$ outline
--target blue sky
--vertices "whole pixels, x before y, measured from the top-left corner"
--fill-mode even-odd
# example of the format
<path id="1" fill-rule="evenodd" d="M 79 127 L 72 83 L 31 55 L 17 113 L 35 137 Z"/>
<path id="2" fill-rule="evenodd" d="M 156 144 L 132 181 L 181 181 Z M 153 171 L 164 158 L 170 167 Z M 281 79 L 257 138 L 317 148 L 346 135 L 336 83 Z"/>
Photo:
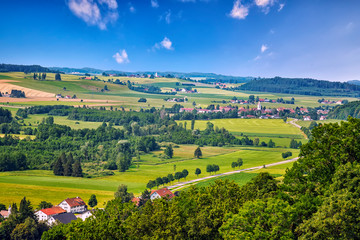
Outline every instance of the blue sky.
<path id="1" fill-rule="evenodd" d="M 45 66 L 89 67 L 129 71 L 159 71 L 210 72 L 240 76 L 271 77 L 275 76 L 292 77 L 306 77 L 340 81 L 360 79 L 360 1 L 355 0 L 204 0 L 34 0 L 3 0 L 0 4 L 0 62 L 19 64 L 39 64 Z"/>

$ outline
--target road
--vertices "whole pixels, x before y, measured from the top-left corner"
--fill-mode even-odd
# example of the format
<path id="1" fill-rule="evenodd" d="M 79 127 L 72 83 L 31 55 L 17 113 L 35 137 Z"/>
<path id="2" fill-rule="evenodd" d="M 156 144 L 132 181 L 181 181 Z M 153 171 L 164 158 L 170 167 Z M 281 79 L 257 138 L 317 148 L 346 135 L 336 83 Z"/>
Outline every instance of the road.
<path id="1" fill-rule="evenodd" d="M 264 167 L 264 165 L 260 166 L 237 170 L 229 172 L 212 175 L 205 177 L 192 180 L 184 182 L 181 182 L 177 184 L 170 186 L 168 186 L 168 189 L 173 189 L 182 187 L 185 185 L 197 182 L 208 179 L 215 178 L 220 176 L 224 176 L 242 172 L 251 170 L 255 170 L 260 169 Z M 291 162 L 298 160 L 299 156 L 295 158 L 278 162 L 265 165 L 267 167 L 269 167 L 283 164 Z"/>

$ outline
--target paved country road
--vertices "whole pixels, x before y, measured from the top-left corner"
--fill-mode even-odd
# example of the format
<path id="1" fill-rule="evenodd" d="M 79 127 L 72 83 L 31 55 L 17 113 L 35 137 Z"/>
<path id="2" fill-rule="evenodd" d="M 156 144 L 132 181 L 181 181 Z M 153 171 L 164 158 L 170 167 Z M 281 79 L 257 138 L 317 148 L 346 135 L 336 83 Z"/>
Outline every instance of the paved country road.
<path id="1" fill-rule="evenodd" d="M 264 167 L 264 165 L 260 166 L 243 169 L 237 170 L 229 172 L 223 173 L 218 174 L 196 179 L 190 181 L 182 182 L 179 183 L 171 186 L 168 186 L 168 189 L 173 189 L 182 187 L 185 185 L 197 182 L 208 179 L 215 178 L 220 176 L 224 176 L 242 172 L 251 170 L 255 170 L 260 169 Z M 300 157 L 296 157 L 296 158 L 291 159 L 278 162 L 265 165 L 267 167 L 269 167 L 283 164 L 296 161 Z"/>

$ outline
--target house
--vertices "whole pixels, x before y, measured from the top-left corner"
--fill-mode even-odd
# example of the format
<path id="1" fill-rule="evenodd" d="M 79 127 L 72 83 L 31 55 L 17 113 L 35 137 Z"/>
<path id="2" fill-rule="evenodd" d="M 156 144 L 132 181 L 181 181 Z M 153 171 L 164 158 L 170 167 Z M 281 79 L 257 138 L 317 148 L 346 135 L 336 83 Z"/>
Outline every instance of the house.
<path id="1" fill-rule="evenodd" d="M 257 110 L 261 110 L 262 108 L 260 101 L 259 101 L 257 106 Z"/>
<path id="2" fill-rule="evenodd" d="M 84 222 L 85 220 L 86 219 L 92 216 L 93 214 L 92 215 L 91 211 L 85 211 L 84 213 L 76 215 L 77 218 L 81 218 Z"/>
<path id="3" fill-rule="evenodd" d="M 312 120 L 310 116 L 304 116 L 303 120 L 306 121 L 311 121 Z"/>
<path id="4" fill-rule="evenodd" d="M 85 203 L 80 197 L 75 197 L 77 198 L 68 198 L 62 201 L 58 206 L 64 209 L 66 212 L 77 213 L 85 212 L 87 209 L 87 207 Z"/>
<path id="5" fill-rule="evenodd" d="M 34 213 L 39 221 L 48 221 L 51 217 L 62 213 L 66 213 L 66 211 L 60 207 L 58 206 L 54 206 L 54 207 L 43 209 L 40 210 Z"/>
<path id="6" fill-rule="evenodd" d="M 326 120 L 326 116 L 321 116 L 320 118 L 321 122 L 322 120 Z"/>
<path id="7" fill-rule="evenodd" d="M 74 220 L 78 219 L 77 218 L 74 214 L 75 213 L 68 213 L 66 212 L 64 213 L 52 216 L 49 218 L 48 223 L 50 225 L 52 225 L 57 221 L 61 222 L 59 223 L 67 224 Z"/>
<path id="8" fill-rule="evenodd" d="M 179 112 L 192 112 L 194 109 L 195 108 L 180 108 Z"/>
<path id="9" fill-rule="evenodd" d="M 62 98 L 62 95 L 61 94 L 57 94 L 56 97 L 57 98 Z"/>
<path id="10" fill-rule="evenodd" d="M 131 201 L 137 206 L 139 206 L 140 200 L 140 198 L 138 197 L 134 197 L 134 199 L 133 197 Z"/>
<path id="11" fill-rule="evenodd" d="M 66 95 L 65 98 L 66 99 L 71 99 L 71 96 L 70 95 Z"/>
<path id="12" fill-rule="evenodd" d="M 156 190 L 153 190 L 150 196 L 150 199 L 153 200 L 159 198 L 164 198 L 171 199 L 176 196 L 166 187 L 161 189 L 154 191 Z"/>

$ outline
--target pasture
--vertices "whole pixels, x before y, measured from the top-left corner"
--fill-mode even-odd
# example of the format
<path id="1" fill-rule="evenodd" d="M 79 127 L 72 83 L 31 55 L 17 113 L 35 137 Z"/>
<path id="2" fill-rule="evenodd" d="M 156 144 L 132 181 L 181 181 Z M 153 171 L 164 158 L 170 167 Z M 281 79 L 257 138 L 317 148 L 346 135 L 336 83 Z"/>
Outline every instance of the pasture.
<path id="1" fill-rule="evenodd" d="M 19 172 L 4 172 L 0 173 L 0 186 L 4 194 L 0 194 L 0 203 L 9 204 L 12 202 L 19 202 L 24 195 L 35 205 L 39 204 L 43 200 L 56 203 L 67 197 L 79 196 L 87 200 L 91 194 L 96 194 L 99 202 L 99 207 L 103 206 L 102 203 L 113 198 L 113 194 L 116 190 L 118 185 L 123 184 L 128 185 L 128 190 L 138 196 L 145 188 L 148 181 L 185 169 L 189 170 L 189 174 L 186 180 L 196 179 L 195 169 L 200 168 L 202 172 L 199 177 L 206 176 L 206 166 L 209 164 L 216 164 L 220 166 L 220 171 L 217 173 L 232 171 L 231 162 L 235 161 L 239 158 L 242 158 L 244 163 L 241 168 L 247 168 L 280 161 L 282 160 L 281 153 L 289 150 L 288 149 L 276 148 L 272 149 L 268 148 L 253 147 L 249 148 L 241 147 L 226 148 L 210 147 L 202 147 L 203 158 L 199 159 L 194 159 L 192 155 L 194 150 L 198 146 L 186 145 L 180 145 L 179 148 L 174 148 L 174 161 L 163 160 L 151 157 L 161 152 L 142 155 L 138 168 L 136 163 L 126 172 L 117 172 L 112 176 L 91 179 L 54 176 L 52 171 L 36 170 L 31 170 Z M 299 150 L 291 150 L 294 156 L 298 156 Z"/>

